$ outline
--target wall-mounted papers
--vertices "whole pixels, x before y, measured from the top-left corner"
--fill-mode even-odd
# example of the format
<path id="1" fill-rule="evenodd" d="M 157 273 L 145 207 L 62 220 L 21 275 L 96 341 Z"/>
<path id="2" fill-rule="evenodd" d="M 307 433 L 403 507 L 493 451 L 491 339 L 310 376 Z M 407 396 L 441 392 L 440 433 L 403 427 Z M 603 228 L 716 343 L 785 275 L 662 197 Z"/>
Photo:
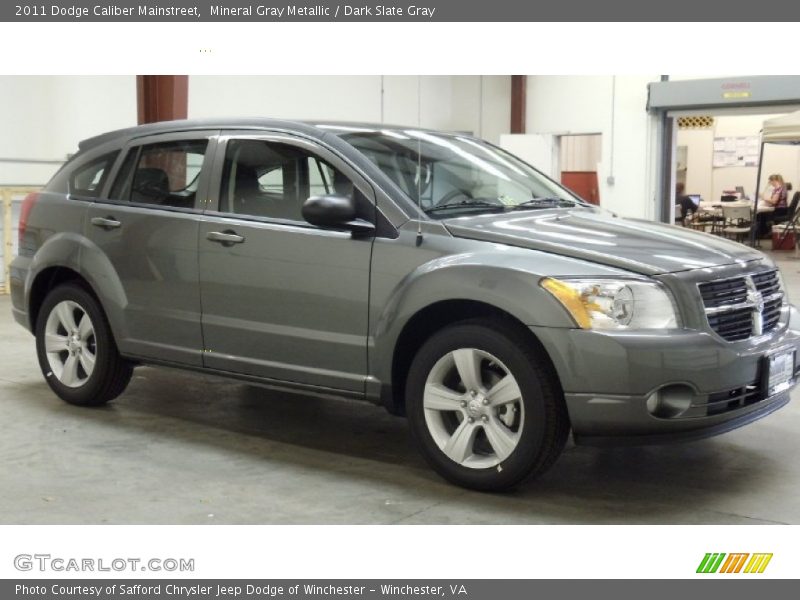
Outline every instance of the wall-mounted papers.
<path id="1" fill-rule="evenodd" d="M 715 138 L 713 145 L 713 167 L 717 168 L 732 167 L 757 166 L 759 161 L 759 136 L 728 136 Z"/>

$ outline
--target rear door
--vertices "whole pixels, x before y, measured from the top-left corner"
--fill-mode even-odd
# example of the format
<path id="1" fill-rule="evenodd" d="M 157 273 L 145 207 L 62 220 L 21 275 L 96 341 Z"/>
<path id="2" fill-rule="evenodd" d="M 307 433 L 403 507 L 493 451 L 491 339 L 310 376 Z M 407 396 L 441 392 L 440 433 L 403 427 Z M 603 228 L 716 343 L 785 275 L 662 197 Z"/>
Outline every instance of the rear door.
<path id="1" fill-rule="evenodd" d="M 118 294 L 108 299 L 123 316 L 123 330 L 117 333 L 117 342 L 123 354 L 194 366 L 202 365 L 202 338 L 197 246 L 198 234 L 207 192 L 208 166 L 212 161 L 211 151 L 217 131 L 166 134 L 139 139 L 129 145 L 106 196 L 95 201 L 89 209 L 86 236 L 98 246 L 118 277 Z M 108 265 L 98 266 L 97 272 L 108 272 Z"/>
<path id="2" fill-rule="evenodd" d="M 199 255 L 205 348 L 204 363 L 207 367 L 288 382 L 363 393 L 367 369 L 368 300 L 372 238 L 355 237 L 348 231 L 321 230 L 307 223 L 301 216 L 301 205 L 309 196 L 328 193 L 353 194 L 359 204 L 359 216 L 374 222 L 376 211 L 372 189 L 350 166 L 328 150 L 307 139 L 285 134 L 258 134 L 222 135 L 215 162 L 211 205 L 200 228 Z"/>

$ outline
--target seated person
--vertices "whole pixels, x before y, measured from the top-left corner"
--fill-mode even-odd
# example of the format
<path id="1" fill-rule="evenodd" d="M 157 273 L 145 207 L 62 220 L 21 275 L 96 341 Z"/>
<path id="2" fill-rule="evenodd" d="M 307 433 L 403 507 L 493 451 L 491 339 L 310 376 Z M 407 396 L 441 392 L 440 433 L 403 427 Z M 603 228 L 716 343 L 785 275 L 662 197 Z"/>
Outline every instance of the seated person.
<path id="1" fill-rule="evenodd" d="M 684 220 L 690 212 L 693 213 L 697 210 L 697 207 L 689 196 L 685 194 L 685 184 L 681 182 L 676 183 L 675 200 L 675 204 L 681 206 L 681 213 Z"/>
<path id="2" fill-rule="evenodd" d="M 762 194 L 761 201 L 773 207 L 785 207 L 787 198 L 787 187 L 781 175 L 779 174 L 774 174 L 769 176 L 767 185 L 764 192 Z"/>
<path id="3" fill-rule="evenodd" d="M 775 209 L 773 212 L 762 212 L 757 215 L 758 227 L 757 231 L 760 237 L 764 237 L 770 235 L 771 223 L 774 219 L 784 217 L 787 211 L 787 198 L 788 194 L 786 185 L 781 174 L 773 174 L 769 176 L 767 186 L 761 196 L 760 202 Z"/>

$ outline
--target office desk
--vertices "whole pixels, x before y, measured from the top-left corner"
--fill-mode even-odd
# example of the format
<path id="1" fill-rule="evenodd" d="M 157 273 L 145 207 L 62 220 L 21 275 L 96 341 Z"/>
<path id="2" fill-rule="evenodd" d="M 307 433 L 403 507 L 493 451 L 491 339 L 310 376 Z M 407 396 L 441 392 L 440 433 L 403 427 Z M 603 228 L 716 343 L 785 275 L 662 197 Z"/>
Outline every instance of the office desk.
<path id="1" fill-rule="evenodd" d="M 733 207 L 750 207 L 752 211 L 753 203 L 749 201 L 736 201 L 727 203 L 715 202 L 700 202 L 697 213 L 704 214 L 702 213 L 722 216 L 722 206 Z M 769 205 L 760 201 L 757 210 L 757 214 L 775 212 L 775 207 Z"/>
<path id="2" fill-rule="evenodd" d="M 722 234 L 722 230 L 725 226 L 723 215 L 723 207 L 739 208 L 746 207 L 750 209 L 752 216 L 753 203 L 748 201 L 723 202 L 701 202 L 697 211 L 696 216 L 701 218 L 706 217 L 704 221 L 694 221 L 688 224 L 691 228 L 709 233 L 718 235 Z M 775 212 L 775 207 L 760 202 L 756 211 L 756 215 L 768 214 Z M 756 247 L 760 247 L 760 241 L 756 238 Z M 753 227 L 757 226 L 754 222 Z"/>
<path id="3" fill-rule="evenodd" d="M 753 203 L 748 201 L 723 202 L 701 202 L 699 205 L 695 215 L 695 219 L 686 224 L 691 228 L 713 234 L 720 234 L 725 225 L 723 215 L 723 207 L 738 208 L 745 207 L 750 209 L 752 214 Z M 757 214 L 764 214 L 774 212 L 775 208 L 764 203 L 759 203 L 757 210 Z"/>

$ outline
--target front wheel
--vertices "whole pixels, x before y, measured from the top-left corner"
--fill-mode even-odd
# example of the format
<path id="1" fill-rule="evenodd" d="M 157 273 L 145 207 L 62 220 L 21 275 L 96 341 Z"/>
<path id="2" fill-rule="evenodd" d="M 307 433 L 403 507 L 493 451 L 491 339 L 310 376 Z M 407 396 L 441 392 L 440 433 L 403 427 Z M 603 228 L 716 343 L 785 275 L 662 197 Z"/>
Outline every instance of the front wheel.
<path id="1" fill-rule="evenodd" d="M 36 325 L 36 346 L 40 366 L 48 384 L 57 395 L 68 403 L 84 406 L 95 406 L 103 404 L 116 397 L 125 389 L 132 375 L 132 365 L 120 356 L 104 313 L 96 299 L 81 286 L 70 283 L 54 288 L 46 297 L 41 307 Z"/>
<path id="2" fill-rule="evenodd" d="M 447 327 L 430 338 L 417 353 L 410 368 L 406 389 L 407 411 L 414 436 L 430 464 L 446 479 L 464 487 L 489 491 L 511 488 L 527 478 L 543 473 L 561 453 L 569 432 L 569 424 L 560 387 L 548 359 L 542 350 L 520 330 L 502 321 L 474 320 Z"/>

